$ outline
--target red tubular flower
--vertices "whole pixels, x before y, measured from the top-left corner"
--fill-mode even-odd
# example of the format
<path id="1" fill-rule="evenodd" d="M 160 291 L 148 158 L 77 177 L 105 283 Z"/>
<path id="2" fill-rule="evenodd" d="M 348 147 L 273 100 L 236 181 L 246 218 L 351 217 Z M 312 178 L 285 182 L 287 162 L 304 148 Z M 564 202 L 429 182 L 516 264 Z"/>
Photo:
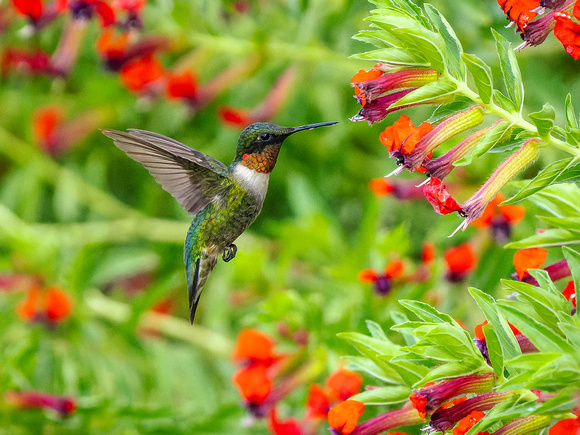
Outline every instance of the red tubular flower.
<path id="1" fill-rule="evenodd" d="M 387 148 L 391 157 L 399 158 L 402 155 L 409 155 L 414 149 L 417 143 L 428 133 L 434 129 L 432 125 L 424 121 L 419 127 L 415 127 L 412 121 L 406 115 L 402 115 L 393 125 L 388 127 L 380 134 L 379 139 Z"/>
<path id="2" fill-rule="evenodd" d="M 424 419 L 420 417 L 416 410 L 409 401 L 402 408 L 390 411 L 378 416 L 358 425 L 350 435 L 361 435 L 378 434 L 396 428 L 403 426 L 411 426 L 424 423 Z"/>
<path id="3" fill-rule="evenodd" d="M 332 373 L 325 381 L 325 387 L 328 393 L 328 395 L 331 401 L 343 401 L 358 393 L 362 386 L 362 378 L 360 374 L 344 368 L 339 368 Z"/>
<path id="4" fill-rule="evenodd" d="M 371 126 L 375 122 L 381 121 L 389 114 L 395 111 L 404 109 L 410 106 L 410 105 L 399 106 L 393 109 L 389 109 L 391 105 L 392 105 L 417 88 L 412 88 L 391 93 L 385 96 L 379 97 L 363 106 L 356 115 L 349 119 L 354 122 L 366 120 Z"/>
<path id="5" fill-rule="evenodd" d="M 547 251 L 543 248 L 528 248 L 519 250 L 514 254 L 513 262 L 519 279 L 522 280 L 528 269 L 537 269 L 544 263 L 547 256 Z"/>
<path id="6" fill-rule="evenodd" d="M 445 187 L 445 186 L 438 178 L 431 177 L 428 184 L 424 185 L 422 190 L 424 195 L 428 201 L 433 207 L 436 213 L 443 215 L 459 211 L 461 210 L 461 206 L 453 199 Z"/>
<path id="7" fill-rule="evenodd" d="M 5 394 L 5 398 L 6 402 L 20 408 L 29 409 L 48 409 L 58 413 L 62 417 L 66 417 L 73 413 L 76 409 L 76 401 L 71 397 L 54 395 L 38 391 L 19 392 L 15 391 L 7 391 Z"/>
<path id="8" fill-rule="evenodd" d="M 164 69 L 162 64 L 151 54 L 146 54 L 146 55 L 133 59 L 125 64 L 120 71 L 120 77 L 122 82 L 130 91 L 138 94 L 151 90 L 152 86 L 164 77 Z"/>
<path id="9" fill-rule="evenodd" d="M 57 287 L 52 286 L 42 290 L 37 286 L 33 286 L 28 291 L 26 300 L 17 306 L 17 313 L 21 319 L 30 322 L 40 322 L 45 323 L 49 326 L 54 326 L 68 318 L 72 310 L 72 303 L 69 296 Z"/>
<path id="10" fill-rule="evenodd" d="M 360 417 L 364 411 L 365 406 L 363 403 L 353 400 L 347 400 L 342 402 L 331 408 L 328 414 L 328 419 L 329 425 L 337 435 L 349 435 L 354 431 Z"/>
<path id="11" fill-rule="evenodd" d="M 447 268 L 446 278 L 452 282 L 461 282 L 473 269 L 477 263 L 477 255 L 469 243 L 464 243 L 458 246 L 449 248 L 444 252 L 444 258 Z"/>
<path id="12" fill-rule="evenodd" d="M 12 0 L 13 5 L 17 12 L 23 15 L 27 16 L 33 21 L 39 20 L 43 13 L 43 6 L 41 0 Z"/>
<path id="13" fill-rule="evenodd" d="M 194 101 L 197 97 L 198 89 L 198 83 L 196 77 L 192 71 L 185 71 L 182 73 L 172 73 L 167 75 L 167 86 L 166 91 L 169 98 L 182 99 Z"/>
<path id="14" fill-rule="evenodd" d="M 470 393 L 478 393 L 490 391 L 496 382 L 493 373 L 486 373 L 481 375 L 476 374 L 463 376 L 454 379 L 441 381 L 414 391 L 409 398 L 413 406 L 422 418 L 434 413 L 441 405 L 447 402 L 455 397 Z M 458 408 L 458 404 L 450 409 Z"/>
<path id="15" fill-rule="evenodd" d="M 580 24 L 573 22 L 568 14 L 561 12 L 554 12 L 554 18 L 556 22 L 554 29 L 554 34 L 558 40 L 562 43 L 567 53 L 576 60 L 580 59 Z"/>
<path id="16" fill-rule="evenodd" d="M 330 408 L 330 400 L 328 396 L 321 387 L 317 384 L 312 384 L 309 389 L 306 407 L 306 418 L 310 420 L 315 419 L 326 419 Z"/>
<path id="17" fill-rule="evenodd" d="M 498 3 L 504 12 L 512 22 L 516 23 L 520 31 L 524 32 L 527 25 L 538 13 L 533 10 L 540 7 L 540 0 L 498 0 Z"/>
<path id="18" fill-rule="evenodd" d="M 264 333 L 257 330 L 248 328 L 241 331 L 238 336 L 235 348 L 232 355 L 233 360 L 246 364 L 258 364 L 268 366 L 279 360 L 280 356 L 276 354 L 273 350 L 275 343 L 271 337 Z"/>

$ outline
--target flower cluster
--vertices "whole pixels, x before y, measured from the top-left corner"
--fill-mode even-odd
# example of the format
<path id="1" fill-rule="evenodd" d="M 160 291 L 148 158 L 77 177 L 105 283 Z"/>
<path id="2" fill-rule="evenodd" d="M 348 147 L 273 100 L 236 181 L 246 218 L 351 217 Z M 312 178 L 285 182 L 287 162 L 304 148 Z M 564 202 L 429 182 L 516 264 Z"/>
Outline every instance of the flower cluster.
<path id="1" fill-rule="evenodd" d="M 234 373 L 232 380 L 238 389 L 247 409 L 254 418 L 267 417 L 269 428 L 272 434 L 277 435 L 292 434 L 303 435 L 314 433 L 327 419 L 330 425 L 336 432 L 346 435 L 355 415 L 354 426 L 365 406 L 348 398 L 360 392 L 363 379 L 359 374 L 344 368 L 338 368 L 328 376 L 323 385 L 312 382 L 318 375 L 318 369 L 310 362 L 302 360 L 304 353 L 298 352 L 291 354 L 280 354 L 274 351 L 275 343 L 271 337 L 264 333 L 254 329 L 244 329 L 239 333 L 232 359 L 242 366 Z M 277 403 L 298 388 L 309 385 L 304 416 L 302 420 L 291 417 L 281 419 L 278 415 Z"/>
<path id="2" fill-rule="evenodd" d="M 511 0 L 498 0 L 498 4 L 506 14 L 510 21 L 510 25 L 516 24 L 516 32 L 520 33 L 524 42 L 519 46 L 519 50 L 527 46 L 537 46 L 544 42 L 548 35 L 553 31 L 555 36 L 563 45 L 567 53 L 576 60 L 580 58 L 580 24 L 572 19 L 580 20 L 580 3 L 576 0 L 526 0 L 515 2 Z M 540 13 L 545 13 L 540 17 L 535 19 Z"/>
<path id="3" fill-rule="evenodd" d="M 18 305 L 16 310 L 19 317 L 27 322 L 36 323 L 42 323 L 50 327 L 54 327 L 68 318 L 72 310 L 72 302 L 69 295 L 56 286 L 52 286 L 43 289 L 38 285 L 33 285 L 28 289 L 26 299 Z"/>

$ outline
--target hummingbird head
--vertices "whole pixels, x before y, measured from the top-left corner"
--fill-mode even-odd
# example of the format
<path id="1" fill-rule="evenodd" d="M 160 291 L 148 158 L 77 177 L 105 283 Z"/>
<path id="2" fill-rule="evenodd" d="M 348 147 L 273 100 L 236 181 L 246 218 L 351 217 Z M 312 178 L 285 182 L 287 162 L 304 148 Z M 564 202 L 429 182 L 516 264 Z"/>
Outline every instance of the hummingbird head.
<path id="1" fill-rule="evenodd" d="M 299 131 L 312 129 L 323 126 L 336 124 L 336 122 L 327 122 L 314 124 L 310 124 L 296 127 L 282 127 L 275 124 L 263 122 L 259 122 L 250 125 L 243 130 L 239 137 L 236 155 L 234 160 L 234 164 L 241 164 L 259 172 L 270 173 L 273 169 L 275 165 L 281 145 L 286 138 L 292 134 Z"/>

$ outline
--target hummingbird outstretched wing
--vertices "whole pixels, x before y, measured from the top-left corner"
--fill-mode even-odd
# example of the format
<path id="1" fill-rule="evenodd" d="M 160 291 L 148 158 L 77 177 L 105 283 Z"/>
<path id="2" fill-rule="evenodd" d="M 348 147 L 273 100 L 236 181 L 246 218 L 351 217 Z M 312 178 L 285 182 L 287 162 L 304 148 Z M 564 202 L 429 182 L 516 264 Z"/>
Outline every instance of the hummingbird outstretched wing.
<path id="1" fill-rule="evenodd" d="M 157 182 L 179 202 L 186 211 L 193 215 L 205 208 L 210 201 L 223 187 L 227 168 L 223 163 L 180 142 L 157 133 L 130 128 L 128 132 L 112 130 L 102 130 L 103 134 L 114 140 L 115 145 L 126 153 L 131 158 L 140 163 L 153 175 Z"/>

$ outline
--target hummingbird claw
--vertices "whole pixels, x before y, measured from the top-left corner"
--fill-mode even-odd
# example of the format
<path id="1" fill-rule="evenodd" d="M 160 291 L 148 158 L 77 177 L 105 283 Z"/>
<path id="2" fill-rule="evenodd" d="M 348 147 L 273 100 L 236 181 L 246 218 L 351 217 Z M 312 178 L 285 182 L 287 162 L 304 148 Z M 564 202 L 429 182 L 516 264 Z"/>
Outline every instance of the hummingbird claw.
<path id="1" fill-rule="evenodd" d="M 231 245 L 224 248 L 224 252 L 222 257 L 224 261 L 224 262 L 228 262 L 232 260 L 235 256 L 237 252 L 237 247 L 235 244 L 231 244 Z"/>

